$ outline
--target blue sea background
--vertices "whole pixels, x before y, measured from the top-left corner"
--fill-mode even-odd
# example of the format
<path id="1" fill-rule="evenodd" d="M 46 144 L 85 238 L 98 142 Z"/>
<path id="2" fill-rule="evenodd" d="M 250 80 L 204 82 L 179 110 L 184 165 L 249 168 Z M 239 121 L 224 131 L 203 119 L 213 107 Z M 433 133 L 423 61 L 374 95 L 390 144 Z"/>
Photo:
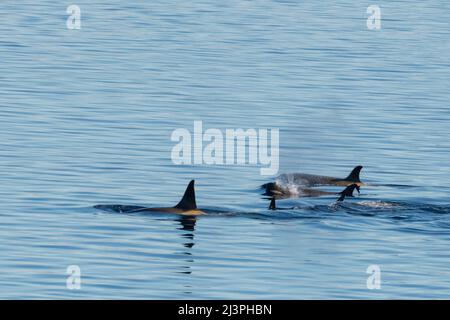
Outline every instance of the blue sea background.
<path id="1" fill-rule="evenodd" d="M 449 104 L 450 70 L 450 3 L 445 1 L 323 1 L 160 1 L 76 0 L 72 2 L 3 0 L 0 6 L 0 251 L 0 298 L 7 299 L 362 299 L 450 298 L 450 108 Z M 363 165 L 362 180 L 371 184 L 362 188 L 361 196 L 336 207 L 334 196 L 281 200 L 278 206 L 296 208 L 270 212 L 258 186 L 276 178 L 260 175 L 260 166 L 174 165 L 170 153 L 176 142 L 169 140 L 174 129 L 184 128 L 192 132 L 194 121 L 202 121 L 204 129 L 277 128 L 280 132 L 280 173 L 299 172 L 345 177 L 355 165 Z M 198 207 L 221 211 L 188 223 L 178 217 L 156 214 L 123 214 L 93 209 L 96 204 L 167 206 L 176 204 L 190 179 L 195 179 Z M 81 7 L 81 30 L 68 30 L 66 9 L 71 3 Z M 366 25 L 368 5 L 381 6 L 381 30 L 369 30 Z M 70 290 L 66 286 L 70 264 L 81 268 L 81 290 Z M 367 288 L 368 266 L 381 267 L 381 289 Z"/>

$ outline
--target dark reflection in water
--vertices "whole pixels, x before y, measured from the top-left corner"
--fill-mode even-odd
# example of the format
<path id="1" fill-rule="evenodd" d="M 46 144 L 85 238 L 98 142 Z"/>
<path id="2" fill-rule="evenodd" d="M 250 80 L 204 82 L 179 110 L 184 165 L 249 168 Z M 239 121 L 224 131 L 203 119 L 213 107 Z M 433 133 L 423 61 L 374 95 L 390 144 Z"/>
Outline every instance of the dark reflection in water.
<path id="1" fill-rule="evenodd" d="M 187 249 L 182 252 L 186 257 L 185 261 L 185 265 L 181 266 L 184 271 L 178 271 L 177 274 L 191 275 L 192 273 L 191 266 L 194 262 L 191 250 L 195 244 L 194 239 L 194 234 L 196 222 L 197 221 L 195 217 L 190 217 L 182 216 L 175 220 L 175 221 L 179 222 L 181 226 L 176 229 L 186 231 L 181 235 L 184 241 L 183 246 Z M 192 286 L 188 284 L 184 284 L 183 287 L 187 290 L 182 292 L 185 294 L 192 294 L 191 288 Z"/>
<path id="2" fill-rule="evenodd" d="M 191 250 L 195 244 L 194 239 L 194 234 L 196 222 L 197 221 L 195 217 L 187 217 L 183 216 L 175 220 L 175 221 L 179 222 L 181 226 L 176 229 L 186 231 L 182 235 L 183 241 L 183 245 L 186 249 L 181 253 L 186 256 L 185 265 L 181 266 L 184 271 L 177 271 L 178 274 L 192 275 L 191 265 L 194 263 Z M 190 291 L 191 285 L 185 284 L 183 287 L 189 291 L 184 291 L 185 294 L 190 294 L 193 292 Z"/>
<path id="3" fill-rule="evenodd" d="M 194 236 L 195 227 L 196 223 L 196 217 L 191 217 L 183 216 L 178 219 L 175 220 L 181 223 L 181 227 L 177 229 L 182 230 L 189 231 L 188 233 L 184 233 L 182 236 L 193 240 Z M 188 247 L 192 247 L 193 246 L 193 242 L 191 246 Z"/>

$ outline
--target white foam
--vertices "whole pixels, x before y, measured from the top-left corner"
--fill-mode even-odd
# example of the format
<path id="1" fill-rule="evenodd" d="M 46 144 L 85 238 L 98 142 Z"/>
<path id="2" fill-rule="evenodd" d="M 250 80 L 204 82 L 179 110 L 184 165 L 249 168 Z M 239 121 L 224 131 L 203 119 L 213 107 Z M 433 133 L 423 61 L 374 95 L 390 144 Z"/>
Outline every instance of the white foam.
<path id="1" fill-rule="evenodd" d="M 359 205 L 374 208 L 387 208 L 398 207 L 399 205 L 400 204 L 386 202 L 380 201 L 362 201 L 357 203 Z"/>

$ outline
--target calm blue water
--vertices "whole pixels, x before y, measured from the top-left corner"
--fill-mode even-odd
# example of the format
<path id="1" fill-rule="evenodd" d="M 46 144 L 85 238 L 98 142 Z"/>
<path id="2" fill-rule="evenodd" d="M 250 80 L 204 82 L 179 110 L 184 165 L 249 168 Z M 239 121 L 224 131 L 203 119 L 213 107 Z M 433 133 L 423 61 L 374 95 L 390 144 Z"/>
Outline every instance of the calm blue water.
<path id="1" fill-rule="evenodd" d="M 3 1 L 0 8 L 0 238 L 0 298 L 126 298 L 166 299 L 231 298 L 239 299 L 364 298 L 450 298 L 450 104 L 450 55 L 449 2 L 436 0 L 413 3 L 409 1 L 337 1 L 332 3 L 313 1 L 101 1 L 75 0 L 81 9 L 81 30 L 66 29 L 66 5 L 49 1 Z M 193 131 L 193 120 L 202 120 L 205 128 L 280 128 L 280 173 L 303 172 L 345 177 L 355 165 L 363 164 L 362 179 L 373 184 L 363 189 L 360 197 L 335 207 L 333 197 L 280 200 L 279 205 L 296 209 L 269 212 L 258 186 L 275 178 L 261 175 L 259 166 L 177 166 L 171 162 L 171 132 L 179 127 Z M 166 206 L 176 204 L 190 179 L 196 179 L 198 206 L 225 212 L 198 218 L 195 223 L 174 216 L 112 213 L 93 209 L 99 203 Z M 366 29 L 366 8 L 373 3 L 381 6 L 382 28 L 378 32 Z M 66 289 L 66 267 L 77 264 L 81 269 L 81 290 Z M 381 290 L 368 290 L 366 285 L 368 265 L 381 267 Z"/>

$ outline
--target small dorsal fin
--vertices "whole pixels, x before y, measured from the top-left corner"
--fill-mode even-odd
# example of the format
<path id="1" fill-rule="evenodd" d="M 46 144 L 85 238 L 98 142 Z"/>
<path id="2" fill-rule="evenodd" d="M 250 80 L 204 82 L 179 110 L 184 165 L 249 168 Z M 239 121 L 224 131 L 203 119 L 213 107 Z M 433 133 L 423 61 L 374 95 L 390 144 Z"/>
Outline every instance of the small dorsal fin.
<path id="1" fill-rule="evenodd" d="M 197 209 L 196 203 L 195 194 L 194 184 L 195 180 L 191 180 L 187 187 L 182 199 L 180 201 L 174 208 L 188 210 L 193 210 Z"/>
<path id="2" fill-rule="evenodd" d="M 342 201 L 347 197 L 353 197 L 353 191 L 356 189 L 354 188 L 358 189 L 358 193 L 359 192 L 359 188 L 357 184 L 353 184 L 351 185 L 346 187 L 343 191 L 339 193 L 340 195 L 339 199 L 336 201 L 340 202 Z"/>
<path id="3" fill-rule="evenodd" d="M 276 210 L 276 206 L 275 197 L 272 197 L 271 200 L 269 207 L 269 210 Z"/>
<path id="4" fill-rule="evenodd" d="M 360 179 L 360 171 L 362 170 L 363 166 L 356 166 L 352 171 L 344 180 L 354 182 L 361 182 Z"/>

